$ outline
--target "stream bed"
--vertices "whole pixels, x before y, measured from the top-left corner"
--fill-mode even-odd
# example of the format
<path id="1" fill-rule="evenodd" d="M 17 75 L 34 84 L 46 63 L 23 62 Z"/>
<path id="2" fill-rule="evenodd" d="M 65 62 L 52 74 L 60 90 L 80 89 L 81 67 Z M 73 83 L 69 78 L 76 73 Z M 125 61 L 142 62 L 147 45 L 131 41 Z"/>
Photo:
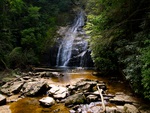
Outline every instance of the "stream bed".
<path id="1" fill-rule="evenodd" d="M 56 77 L 52 77 L 47 79 L 43 78 L 40 79 L 42 79 L 49 84 L 64 86 L 75 84 L 75 83 L 84 79 L 93 80 L 102 81 L 106 84 L 107 88 L 107 93 L 114 95 L 117 93 L 123 93 L 127 95 L 129 95 L 136 101 L 140 103 L 143 103 L 140 98 L 136 98 L 136 97 L 130 88 L 130 87 L 126 81 L 125 81 L 120 77 L 117 76 L 119 75 L 112 75 L 108 77 L 102 76 L 97 76 L 95 75 L 99 72 L 95 72 L 94 70 L 74 69 L 68 69 L 67 71 L 61 72 L 63 75 L 64 76 Z M 44 107 L 40 105 L 39 99 L 46 96 L 47 95 L 41 95 L 43 96 L 33 97 L 26 97 L 18 100 L 18 101 L 6 104 L 10 107 L 11 112 L 9 113 L 70 113 L 71 108 L 66 107 L 64 103 L 57 103 L 53 105 L 50 107 Z M 96 112 L 88 112 L 89 108 L 95 110 L 96 108 L 94 107 L 98 107 L 101 108 L 101 102 L 99 101 L 95 102 L 93 102 L 89 104 L 81 105 L 83 109 L 81 113 L 98 113 Z M 115 106 L 117 105 L 108 103 L 105 100 L 105 105 L 110 107 Z M 2 108 L 4 111 L 4 112 L 1 113 L 8 113 L 10 112 L 5 112 L 5 108 L 0 107 L 0 111 Z M 14 96 L 14 100 L 17 96 L 18 98 L 18 95 Z M 84 111 L 86 112 L 83 112 Z"/>

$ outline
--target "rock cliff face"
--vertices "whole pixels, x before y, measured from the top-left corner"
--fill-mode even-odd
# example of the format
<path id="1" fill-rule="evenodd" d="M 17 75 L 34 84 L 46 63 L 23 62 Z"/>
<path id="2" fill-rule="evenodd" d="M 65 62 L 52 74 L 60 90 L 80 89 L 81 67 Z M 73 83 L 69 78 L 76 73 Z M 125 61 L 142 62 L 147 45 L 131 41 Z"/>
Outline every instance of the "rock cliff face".
<path id="1" fill-rule="evenodd" d="M 42 62 L 44 66 L 58 66 L 85 67 L 93 67 L 93 62 L 91 58 L 90 53 L 91 53 L 88 46 L 88 39 L 90 38 L 85 32 L 83 28 L 86 22 L 86 15 L 84 9 L 86 4 L 86 0 L 80 1 L 82 0 L 71 0 L 72 4 L 72 8 L 65 14 L 65 17 L 60 15 L 59 20 L 60 23 L 62 23 L 58 28 L 55 38 L 54 38 L 56 43 L 55 43 L 53 47 L 49 48 L 45 53 L 43 53 L 41 62 Z M 64 20 L 65 18 L 66 20 L 66 21 Z"/>
<path id="2" fill-rule="evenodd" d="M 59 44 L 57 45 L 59 46 L 57 54 L 56 63 L 57 66 L 69 66 L 86 67 L 92 67 L 93 65 L 93 63 L 90 56 L 90 51 L 88 47 L 88 40 L 90 37 L 86 35 L 85 30 L 84 32 L 83 27 L 85 24 L 86 20 L 86 16 L 85 12 L 81 9 L 78 9 L 77 15 L 75 19 L 74 18 L 74 22 L 71 26 L 65 27 L 61 27 L 58 32 L 58 33 L 61 37 L 58 41 Z"/>

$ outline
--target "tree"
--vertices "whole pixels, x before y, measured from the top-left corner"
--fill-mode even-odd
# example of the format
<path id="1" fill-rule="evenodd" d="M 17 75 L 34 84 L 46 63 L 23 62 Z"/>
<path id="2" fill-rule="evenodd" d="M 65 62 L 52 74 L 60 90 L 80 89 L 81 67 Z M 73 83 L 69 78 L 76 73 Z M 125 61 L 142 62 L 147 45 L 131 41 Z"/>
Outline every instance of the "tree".
<path id="1" fill-rule="evenodd" d="M 150 95 L 149 88 L 149 70 L 147 66 L 149 66 L 149 48 L 148 44 L 149 40 L 149 12 L 150 2 L 145 0 L 139 1 L 141 0 L 118 0 L 120 1 L 112 0 L 100 0 L 102 1 L 96 0 L 88 0 L 86 10 L 88 14 L 88 22 L 86 28 L 87 32 L 91 35 L 90 45 L 92 52 L 92 57 L 94 61 L 96 67 L 101 71 L 105 73 L 112 70 L 117 69 L 122 70 L 126 78 L 131 84 L 135 92 L 145 96 L 145 98 L 149 98 L 150 100 L 149 93 Z M 144 43 L 148 43 L 147 45 Z"/>

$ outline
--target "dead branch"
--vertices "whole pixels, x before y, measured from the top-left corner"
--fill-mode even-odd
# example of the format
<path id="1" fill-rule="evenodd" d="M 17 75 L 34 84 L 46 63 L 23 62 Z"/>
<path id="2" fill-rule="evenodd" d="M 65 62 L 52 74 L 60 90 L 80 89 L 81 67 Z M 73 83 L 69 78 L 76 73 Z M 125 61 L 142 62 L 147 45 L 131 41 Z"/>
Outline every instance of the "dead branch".
<path id="1" fill-rule="evenodd" d="M 97 84 L 97 88 L 99 92 L 100 98 L 101 96 L 102 106 L 103 110 L 102 113 L 106 113 L 106 108 L 104 103 L 104 99 L 102 93 L 103 90 L 99 88 L 99 84 Z"/>

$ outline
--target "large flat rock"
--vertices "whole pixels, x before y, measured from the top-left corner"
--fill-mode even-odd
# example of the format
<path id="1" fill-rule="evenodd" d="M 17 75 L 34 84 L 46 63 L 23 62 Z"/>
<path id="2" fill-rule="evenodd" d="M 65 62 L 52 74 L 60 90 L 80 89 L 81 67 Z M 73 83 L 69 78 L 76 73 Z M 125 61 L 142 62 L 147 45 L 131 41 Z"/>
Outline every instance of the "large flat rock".
<path id="1" fill-rule="evenodd" d="M 9 107 L 11 106 L 8 105 L 3 105 L 5 106 L 0 106 L 0 113 L 11 113 L 11 111 Z"/>
<path id="2" fill-rule="evenodd" d="M 1 91 L 3 93 L 7 95 L 10 95 L 19 93 L 21 89 L 24 84 L 24 82 L 22 81 L 19 81 L 15 82 L 8 82 L 2 86 Z"/>
<path id="3" fill-rule="evenodd" d="M 38 94 L 42 93 L 42 94 L 46 93 L 47 84 L 45 82 L 39 81 L 35 81 L 33 82 L 29 82 L 24 84 L 22 90 L 21 89 L 22 93 L 23 94 L 27 96 L 36 96 Z"/>
<path id="4" fill-rule="evenodd" d="M 110 100 L 111 103 L 114 103 L 118 105 L 123 105 L 127 103 L 132 104 L 132 103 L 136 103 L 137 102 L 135 98 L 131 96 L 125 94 L 121 92 L 117 93 L 116 93 L 115 97 L 111 99 Z"/>

